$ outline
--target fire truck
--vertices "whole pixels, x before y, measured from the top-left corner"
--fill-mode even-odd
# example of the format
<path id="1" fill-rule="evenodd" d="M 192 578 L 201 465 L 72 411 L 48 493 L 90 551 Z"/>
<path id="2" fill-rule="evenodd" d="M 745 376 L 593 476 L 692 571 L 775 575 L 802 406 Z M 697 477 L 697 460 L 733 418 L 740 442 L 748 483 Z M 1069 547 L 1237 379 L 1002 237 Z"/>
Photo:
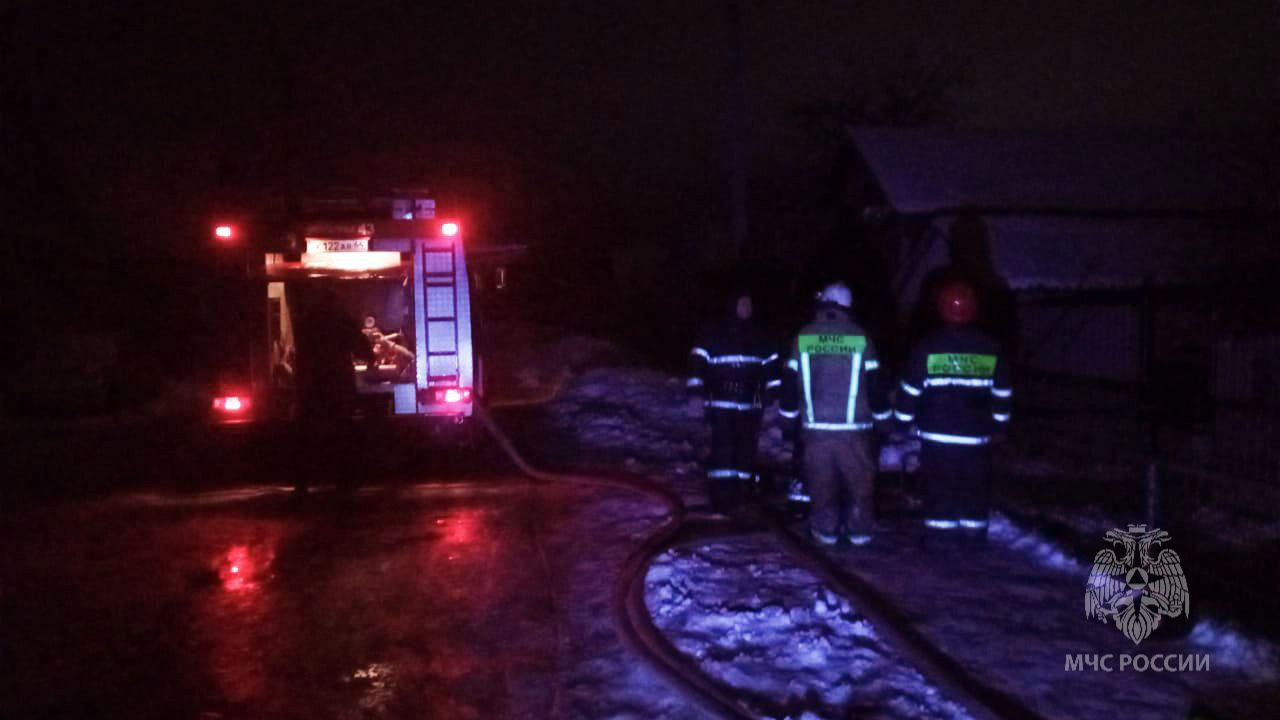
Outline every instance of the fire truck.
<path id="1" fill-rule="evenodd" d="M 356 400 L 351 410 L 356 417 L 400 419 L 443 425 L 462 425 L 471 417 L 481 390 L 481 367 L 473 340 L 472 297 L 463 227 L 459 219 L 437 215 L 435 201 L 421 192 L 383 194 L 336 193 L 310 198 L 285 211 L 223 212 L 213 223 L 211 240 L 227 276 L 237 276 L 235 295 L 243 299 L 228 312 L 229 360 L 215 380 L 209 403 L 210 418 L 218 425 L 233 426 L 289 421 L 296 413 L 295 362 L 309 350 L 295 331 L 310 299 L 322 291 L 369 344 L 369 353 L 350 357 Z"/>

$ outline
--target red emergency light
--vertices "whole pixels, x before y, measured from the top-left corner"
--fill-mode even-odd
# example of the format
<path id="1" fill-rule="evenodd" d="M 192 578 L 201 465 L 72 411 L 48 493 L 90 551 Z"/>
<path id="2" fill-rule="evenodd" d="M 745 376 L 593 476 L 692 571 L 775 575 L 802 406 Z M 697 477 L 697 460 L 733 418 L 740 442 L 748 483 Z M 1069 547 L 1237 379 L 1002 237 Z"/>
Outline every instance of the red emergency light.
<path id="1" fill-rule="evenodd" d="M 238 395 L 232 395 L 228 396 L 218 397 L 213 398 L 212 404 L 213 410 L 218 412 L 227 416 L 239 416 L 247 413 L 250 409 L 252 404 L 251 400 L 248 396 Z"/>
<path id="2" fill-rule="evenodd" d="M 472 398 L 472 392 L 471 388 L 437 388 L 434 393 L 436 403 L 455 404 L 470 402 Z"/>
<path id="3" fill-rule="evenodd" d="M 441 225 L 441 231 L 444 236 L 450 236 L 448 237 L 456 236 L 459 232 L 460 228 L 458 223 L 454 222 L 446 222 Z"/>
<path id="4" fill-rule="evenodd" d="M 214 236 L 220 240 L 229 240 L 234 239 L 236 234 L 234 226 L 227 224 L 220 224 L 214 227 Z"/>

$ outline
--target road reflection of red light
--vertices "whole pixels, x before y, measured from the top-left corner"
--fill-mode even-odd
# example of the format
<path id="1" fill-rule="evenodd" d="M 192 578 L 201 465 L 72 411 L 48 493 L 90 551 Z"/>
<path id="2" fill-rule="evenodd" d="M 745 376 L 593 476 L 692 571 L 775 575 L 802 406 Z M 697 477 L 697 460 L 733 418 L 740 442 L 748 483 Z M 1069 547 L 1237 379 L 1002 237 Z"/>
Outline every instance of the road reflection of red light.
<path id="1" fill-rule="evenodd" d="M 475 541 L 479 529 L 482 524 L 482 518 L 479 510 L 470 509 L 458 511 L 444 519 L 444 533 L 441 539 L 442 543 L 448 545 L 467 545 Z"/>
<path id="2" fill-rule="evenodd" d="M 224 589 L 233 592 L 240 592 L 253 589 L 257 586 L 255 575 L 256 564 L 248 546 L 244 545 L 234 545 L 227 551 L 219 568 L 219 577 Z"/>
<path id="3" fill-rule="evenodd" d="M 209 564 L 218 576 L 217 590 L 206 595 L 199 604 L 192 626 L 207 666 L 215 679 L 219 693 L 230 702 L 243 703 L 267 697 L 270 677 L 261 630 L 280 621 L 275 613 L 275 593 L 270 591 L 277 548 L 293 531 L 281 522 L 232 520 L 201 523 L 192 528 L 193 533 L 207 536 L 214 551 Z"/>
<path id="4" fill-rule="evenodd" d="M 475 578 L 484 575 L 491 567 L 497 545 L 494 524 L 494 510 L 483 507 L 456 507 L 445 510 L 443 514 L 424 517 L 423 523 L 429 528 L 425 535 L 422 576 L 429 579 L 432 596 L 445 603 L 466 603 L 469 607 L 476 598 Z"/>

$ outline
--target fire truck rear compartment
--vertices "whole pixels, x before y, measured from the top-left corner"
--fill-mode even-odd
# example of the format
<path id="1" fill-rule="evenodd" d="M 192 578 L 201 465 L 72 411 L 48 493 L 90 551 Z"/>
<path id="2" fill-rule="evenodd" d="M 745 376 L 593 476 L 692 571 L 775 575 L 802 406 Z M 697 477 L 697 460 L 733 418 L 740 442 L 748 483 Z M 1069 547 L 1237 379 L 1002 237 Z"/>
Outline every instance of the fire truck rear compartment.
<path id="1" fill-rule="evenodd" d="M 413 414 L 416 409 L 416 387 L 413 381 L 416 359 L 411 354 L 415 344 L 412 291 L 406 275 L 386 273 L 371 277 L 356 278 L 312 273 L 307 277 L 267 282 L 268 337 L 271 372 L 271 392 L 283 409 L 295 403 L 293 372 L 298 355 L 307 351 L 296 342 L 294 327 L 310 290 L 317 290 L 322 283 L 336 295 L 343 320 L 364 334 L 372 350 L 376 345 L 384 351 L 373 359 L 352 357 L 352 368 L 358 399 L 355 413 L 362 415 Z M 392 342 L 400 352 L 387 349 Z"/>

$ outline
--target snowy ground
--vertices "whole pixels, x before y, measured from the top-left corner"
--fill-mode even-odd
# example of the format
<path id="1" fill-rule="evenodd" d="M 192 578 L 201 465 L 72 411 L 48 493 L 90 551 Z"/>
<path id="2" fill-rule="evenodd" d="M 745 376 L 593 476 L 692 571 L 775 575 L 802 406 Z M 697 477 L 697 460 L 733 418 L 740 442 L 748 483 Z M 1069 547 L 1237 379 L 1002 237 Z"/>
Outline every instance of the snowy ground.
<path id="1" fill-rule="evenodd" d="M 988 548 L 954 553 L 924 552 L 904 528 L 906 519 L 885 518 L 879 541 L 866 550 L 836 550 L 837 558 L 915 616 L 930 639 L 987 683 L 1014 695 L 1049 718 L 1071 718 L 1122 713 L 1130 717 L 1183 718 L 1195 700 L 1240 717 L 1265 717 L 1280 699 L 1280 654 L 1273 644 L 1243 632 L 1211 604 L 1193 602 L 1194 624 L 1181 635 L 1166 626 L 1137 650 L 1114 629 L 1085 619 L 1082 600 L 1089 559 L 997 514 Z M 881 717 L 946 716 L 956 709 L 899 664 L 851 609 L 825 599 L 828 591 L 756 538 L 724 539 L 699 549 L 674 551 L 658 559 L 649 578 L 649 602 L 659 625 L 712 676 L 758 697 L 763 706 L 816 717 L 837 717 L 873 706 Z M 673 483 L 694 503 L 701 502 L 698 463 L 707 439 L 698 415 L 687 410 L 681 379 L 637 368 L 596 368 L 571 381 L 549 411 L 555 426 L 573 437 L 584 457 L 614 459 L 632 472 Z M 1199 673 L 1067 672 L 1066 654 L 1209 654 L 1212 670 Z M 761 461 L 785 469 L 790 456 L 775 413 L 766 413 Z M 902 709 L 889 702 L 897 692 L 910 700 Z M 901 460 L 887 452 L 884 461 Z"/>
<path id="2" fill-rule="evenodd" d="M 793 566 L 774 537 L 754 536 L 712 542 L 670 550 L 655 561 L 647 578 L 647 602 L 659 628 L 671 638 L 678 649 L 695 658 L 706 673 L 734 689 L 764 717 L 855 717 L 952 719 L 969 717 L 963 709 L 946 699 L 910 666 L 904 663 L 857 611 L 811 574 Z"/>
<path id="3" fill-rule="evenodd" d="M 1036 525 L 1083 555 L 1098 551 L 1104 532 L 1146 518 L 1146 458 L 1124 443 L 1091 442 L 1072 443 L 1066 430 L 1081 424 L 1104 425 L 1095 418 L 1078 418 L 1075 423 L 1042 415 L 1028 419 L 1016 427 L 1010 443 L 1002 449 L 997 491 L 1002 503 L 1020 522 Z M 1194 475 L 1174 464 L 1161 464 L 1157 478 L 1158 498 L 1155 524 L 1170 532 L 1184 565 L 1195 579 L 1192 591 L 1199 608 L 1212 608 L 1216 617 L 1232 617 L 1241 628 L 1280 641 L 1280 622 L 1275 614 L 1272 584 L 1255 582 L 1259 573 L 1269 575 L 1280 558 L 1280 516 L 1264 495 L 1249 494 L 1223 476 Z M 1230 503 L 1221 501 L 1227 492 L 1234 496 Z M 1115 447 L 1126 447 L 1128 452 L 1116 453 Z"/>
<path id="4" fill-rule="evenodd" d="M 1191 633 L 1181 638 L 1168 627 L 1136 648 L 1113 628 L 1083 618 L 1082 598 L 1088 567 L 1042 538 L 995 515 L 989 547 L 981 550 L 926 551 L 901 534 L 891 532 L 867 552 L 844 554 L 842 563 L 868 580 L 916 618 L 932 640 L 948 654 L 960 660 L 984 681 L 1018 697 L 1047 718 L 1071 718 L 1115 714 L 1133 717 L 1182 718 L 1196 698 L 1251 718 L 1280 698 L 1280 666 L 1271 644 L 1239 633 L 1211 617 L 1212 607 L 1197 611 Z M 1209 654 L 1212 671 L 1203 673 L 1126 673 L 1066 672 L 1065 657 L 1072 654 Z"/>
<path id="5" fill-rule="evenodd" d="M 657 478 L 671 483 L 684 494 L 690 507 L 705 503 L 699 463 L 705 456 L 709 435 L 701 410 L 691 411 L 686 399 L 685 379 L 642 368 L 594 368 L 573 379 L 548 409 L 553 429 L 576 444 L 578 452 L 592 459 L 620 463 L 629 473 Z M 760 449 L 762 461 L 773 467 L 784 468 L 790 463 L 791 447 L 783 438 L 781 419 L 774 409 L 764 413 Z"/>

